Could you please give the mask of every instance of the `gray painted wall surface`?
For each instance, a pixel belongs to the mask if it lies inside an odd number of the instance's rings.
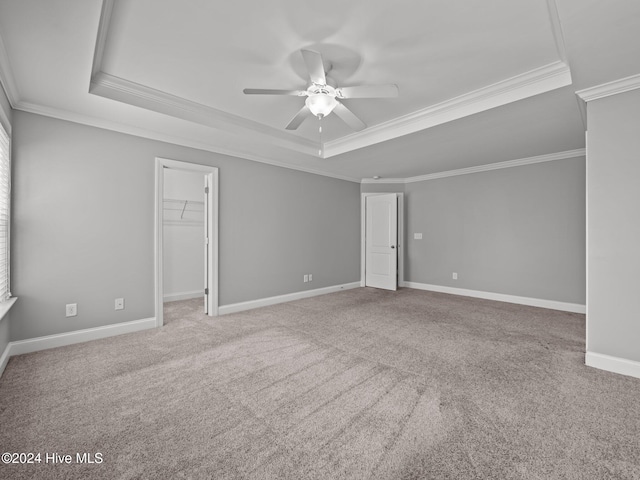
[[[588,288],[587,351],[635,361],[640,361],[640,258],[640,189],[638,185],[640,178],[640,89],[593,101],[588,104],[588,172],[587,176],[588,194]]]
[[[585,158],[569,159],[405,184],[406,215],[405,280],[415,282],[580,304],[585,304]],[[414,233],[423,233],[423,240],[414,240]],[[458,272],[458,280],[452,280],[452,272]]]
[[[381,183],[362,183],[361,186],[361,193],[403,193],[405,190],[405,184],[395,183],[387,183],[389,184]]]
[[[156,156],[220,167],[220,228],[219,257],[220,306],[228,304],[351,282],[359,281],[360,184],[280,168],[236,158],[140,138],[22,112],[13,112],[14,139],[13,291],[20,299],[12,312],[12,341],[139,319],[154,317],[154,160]],[[78,317],[64,318],[64,305],[78,302]],[[125,311],[114,311],[115,297],[125,297]],[[313,283],[301,283],[304,273],[313,273]]]
[[[204,248],[204,222],[200,225],[164,224],[163,229],[163,293],[165,301],[175,300],[176,295],[190,294],[193,296],[184,298],[193,298],[204,295],[204,267],[205,263]]]

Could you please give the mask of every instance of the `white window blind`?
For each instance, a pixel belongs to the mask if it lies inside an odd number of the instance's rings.
[[[10,263],[9,252],[10,234],[9,230],[10,224],[10,195],[11,173],[10,150],[10,142],[9,135],[0,124],[0,301],[5,301],[11,297],[9,277]]]

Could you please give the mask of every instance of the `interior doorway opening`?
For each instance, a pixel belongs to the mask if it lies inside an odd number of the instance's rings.
[[[214,317],[218,312],[218,168],[172,160],[156,158],[156,236],[155,240],[156,302],[156,324],[161,327],[164,323],[164,303],[185,300],[200,299],[203,313]]]
[[[206,179],[204,173],[165,168],[163,190],[163,303],[195,299],[203,299],[203,311],[207,314],[206,287],[206,233],[205,200],[202,194]]]

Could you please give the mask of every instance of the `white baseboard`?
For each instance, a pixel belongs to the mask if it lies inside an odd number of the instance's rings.
[[[410,282],[404,282],[404,286],[416,289],[472,297],[524,305],[550,309],[582,314],[586,313],[586,305],[561,302],[557,301],[509,295],[450,287]]]
[[[183,292],[167,294],[163,294],[163,302],[169,302],[204,297],[204,290],[196,290],[198,291]]]
[[[588,366],[611,372],[638,378],[640,378],[640,362],[635,361],[592,352],[587,352],[585,356],[585,364]]]
[[[7,347],[10,356],[18,355],[63,346],[129,333],[156,327],[156,317],[150,318],[86,329],[18,341],[10,342]]]
[[[243,302],[220,306],[218,310],[219,315],[229,314],[261,307],[317,296],[360,287],[360,281],[351,283],[298,292],[277,296]]]

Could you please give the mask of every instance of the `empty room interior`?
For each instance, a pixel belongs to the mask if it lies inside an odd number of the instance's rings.
[[[640,2],[633,0],[340,1],[0,0],[0,478],[191,479],[640,479]]]

